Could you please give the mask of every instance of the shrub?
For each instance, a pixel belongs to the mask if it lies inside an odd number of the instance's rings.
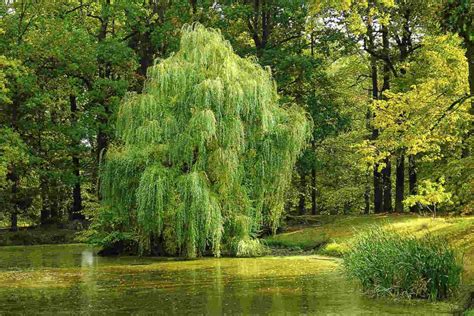
[[[245,240],[240,240],[237,245],[237,249],[236,254],[237,257],[256,257],[265,255],[268,252],[265,246],[257,239],[247,239]]]
[[[436,238],[430,235],[418,239],[411,235],[397,233],[378,227],[374,227],[356,237],[351,248],[344,256],[344,265],[350,277],[357,279],[361,282],[363,289],[370,294],[377,296],[391,295],[412,298],[425,298],[436,300],[447,298],[460,284],[462,266],[457,255],[444,239]]]
[[[343,243],[332,242],[327,244],[323,247],[322,248],[320,252],[325,255],[339,257],[343,256],[348,250],[347,245]]]

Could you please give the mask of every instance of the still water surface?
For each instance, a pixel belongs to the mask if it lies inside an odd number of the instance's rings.
[[[223,258],[217,259],[210,258],[188,261],[176,261],[153,258],[118,257],[110,258],[98,257],[92,249],[85,245],[53,245],[49,246],[0,247],[0,315],[17,314],[98,314],[109,315],[113,314],[212,315],[268,314],[283,315],[305,314],[316,315],[388,315],[392,314],[415,315],[449,315],[450,306],[446,304],[437,304],[415,301],[374,300],[361,295],[355,284],[347,280],[342,274],[339,261],[318,256],[284,257],[268,257],[252,259]]]

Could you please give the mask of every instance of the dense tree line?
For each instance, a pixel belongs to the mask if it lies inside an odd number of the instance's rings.
[[[397,212],[442,209],[446,211],[467,212],[472,210],[473,175],[472,168],[472,118],[474,106],[474,5],[468,0],[362,0],[340,1],[246,0],[232,1],[182,0],[174,1],[154,0],[36,1],[5,1],[0,4],[0,218],[16,229],[19,219],[42,225],[95,217],[102,197],[99,173],[102,158],[115,142],[119,142],[116,120],[121,100],[128,94],[142,91],[149,67],[178,52],[183,26],[198,22],[205,26],[219,29],[241,57],[253,57],[260,65],[270,68],[280,96],[279,103],[285,107],[304,107],[312,122],[312,135],[294,169],[290,187],[285,194],[285,212],[299,214]]]

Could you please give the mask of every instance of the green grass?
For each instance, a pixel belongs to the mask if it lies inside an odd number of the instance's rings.
[[[428,298],[432,300],[441,300],[450,297],[460,286],[462,268],[460,259],[454,247],[449,245],[446,239],[434,237],[430,234],[420,238],[404,232],[395,232],[389,227],[383,229],[378,226],[373,226],[370,230],[357,235],[349,250],[344,256],[344,267],[349,276],[360,281],[364,290],[376,296],[393,296],[411,298]]]
[[[312,230],[299,230],[296,231],[279,235],[265,239],[266,244],[271,247],[285,248],[306,250],[310,250],[315,249],[327,244],[330,241],[326,233],[322,232],[318,234],[314,234]],[[284,235],[284,238],[280,237]]]
[[[458,217],[424,217],[416,215],[393,215],[382,214],[378,215],[358,215],[316,216],[307,216],[302,220],[308,224],[301,223],[288,227],[286,232],[266,238],[268,246],[274,246],[290,248],[311,249],[317,247],[320,254],[336,256],[341,256],[349,249],[351,240],[357,233],[365,231],[375,224],[387,227],[399,233],[410,233],[420,238],[430,232],[435,236],[446,238],[450,244],[464,254],[464,278],[474,281],[474,216]]]

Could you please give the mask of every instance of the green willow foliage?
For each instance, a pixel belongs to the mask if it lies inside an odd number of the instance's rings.
[[[215,256],[220,256],[221,250],[239,256],[239,249],[256,248],[254,238],[263,229],[277,230],[283,210],[284,196],[296,158],[307,140],[310,130],[310,125],[303,111],[295,107],[285,108],[279,106],[276,88],[269,71],[260,67],[254,60],[240,58],[218,31],[207,29],[200,25],[184,27],[179,51],[174,55],[156,64],[148,70],[148,78],[141,95],[129,95],[119,108],[116,125],[119,142],[107,152],[101,175],[103,197],[107,209],[138,234],[140,249],[148,253],[157,239],[167,253],[193,257],[205,254],[210,249]]]

